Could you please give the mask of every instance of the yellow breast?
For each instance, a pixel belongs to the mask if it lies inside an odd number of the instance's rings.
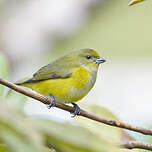
[[[30,83],[26,84],[25,86],[30,88],[41,94],[46,95],[52,94],[56,99],[56,101],[60,102],[64,102],[68,103],[75,102],[79,100],[85,96],[93,86],[95,82],[96,78],[96,73],[89,72],[88,70],[81,66],[74,70],[72,74],[69,78],[59,79],[51,79],[38,82]]]

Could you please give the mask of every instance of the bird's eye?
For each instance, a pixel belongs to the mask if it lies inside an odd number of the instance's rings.
[[[89,55],[87,55],[86,58],[89,59],[92,57]]]

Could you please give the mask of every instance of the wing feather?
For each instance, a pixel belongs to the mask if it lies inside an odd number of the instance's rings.
[[[77,62],[74,62],[75,60],[69,56],[65,56],[67,57],[62,57],[55,61],[41,68],[35,73],[31,79],[29,79],[30,82],[46,80],[51,79],[63,78],[67,78],[71,76],[75,68],[79,66]]]

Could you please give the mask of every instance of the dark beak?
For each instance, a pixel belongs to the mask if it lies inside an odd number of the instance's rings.
[[[97,65],[98,64],[106,62],[106,60],[104,58],[100,57],[99,56],[96,60]]]

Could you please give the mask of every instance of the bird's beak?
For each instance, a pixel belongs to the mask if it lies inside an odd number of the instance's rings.
[[[100,57],[99,56],[96,60],[97,65],[98,64],[106,62],[106,60],[104,58]]]

